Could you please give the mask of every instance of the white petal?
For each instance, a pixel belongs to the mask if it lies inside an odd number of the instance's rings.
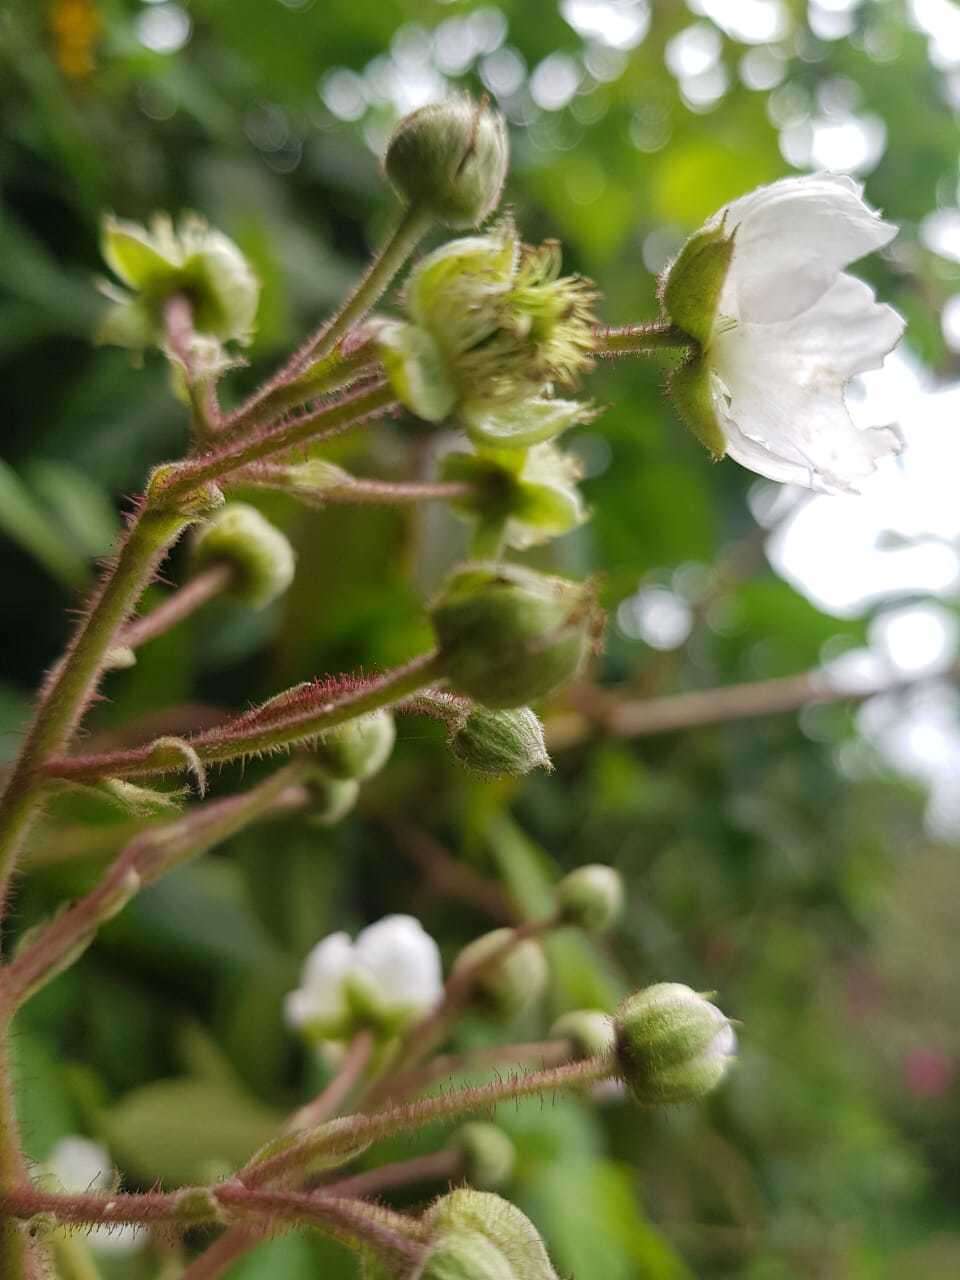
[[[721,296],[718,313],[744,321],[766,323],[790,319],[808,308],[829,289],[844,267],[892,241],[898,229],[885,221],[862,200],[862,187],[844,174],[789,178],[757,190],[729,205],[724,212],[726,228],[737,231],[734,255]]]
[[[326,937],[314,947],[308,955],[304,964],[302,975],[302,982],[305,987],[320,988],[339,984],[351,966],[353,959],[353,944],[347,932],[341,931]]]
[[[413,916],[392,915],[362,931],[358,936],[355,949],[356,970],[371,982],[378,1000],[387,1009],[418,1011],[430,1008],[442,992],[442,972],[440,954],[436,943]]]
[[[58,1140],[45,1163],[67,1193],[80,1194],[108,1189],[112,1182],[113,1166],[108,1152],[97,1143],[84,1137],[71,1135]]]
[[[849,275],[840,275],[830,290],[811,308],[793,319],[776,324],[738,324],[717,335],[709,353],[718,388],[716,402],[730,455],[746,467],[772,479],[831,492],[853,491],[875,468],[877,458],[899,450],[899,437],[890,429],[860,430],[853,424],[844,401],[844,385],[854,374],[878,367],[903,333],[903,320],[889,307],[877,304],[869,286]]]

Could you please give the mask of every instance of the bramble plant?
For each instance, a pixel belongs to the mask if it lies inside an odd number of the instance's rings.
[[[162,1275],[214,1280],[270,1232],[292,1225],[313,1227],[355,1247],[365,1276],[449,1280],[556,1280],[546,1247],[525,1215],[498,1194],[514,1161],[508,1138],[486,1120],[499,1102],[618,1080],[641,1106],[698,1100],[721,1084],[737,1045],[728,1017],[704,995],[664,982],[631,995],[618,1009],[566,1013],[545,1041],[456,1056],[440,1053],[464,1013],[506,1023],[537,1001],[549,973],[542,941],[555,930],[609,931],[625,907],[618,873],[600,864],[579,868],[556,885],[553,910],[474,939],[444,975],[438,946],[413,917],[397,915],[317,943],[284,1007],[289,1029],[333,1068],[331,1082],[246,1162],[203,1185],[125,1192],[114,1183],[107,1153],[80,1138],[60,1144],[43,1170],[27,1168],[7,1060],[12,1023],[21,1006],[71,964],[142,888],[248,826],[291,811],[328,824],[345,819],[366,780],[389,765],[397,715],[430,715],[445,723],[452,754],[483,777],[518,776],[550,763],[535,703],[577,675],[599,643],[602,625],[593,584],[548,576],[504,558],[510,549],[541,544],[587,520],[574,460],[556,443],[563,432],[597,415],[581,384],[599,358],[674,355],[668,387],[680,415],[716,458],[727,454],[761,474],[826,490],[852,489],[897,442],[891,432],[858,431],[844,409],[844,385],[856,372],[876,366],[901,336],[901,319],[843,268],[893,237],[850,179],[823,176],[782,181],[736,201],[693,236],[663,276],[658,320],[616,329],[599,324],[593,284],[562,273],[559,245],[526,246],[509,216],[481,229],[498,205],[507,170],[506,127],[490,105],[459,98],[415,112],[395,129],[384,167],[404,206],[395,231],[339,311],[246,401],[229,411],[224,380],[255,325],[258,283],[235,244],[197,218],[155,218],[149,229],[106,218],[102,253],[116,278],[100,340],[163,353],[191,419],[192,443],[185,457],[156,467],[66,651],[50,672],[0,802],[0,899],[9,913],[20,849],[50,794],[66,786],[95,792],[139,819],[149,817],[92,889],[25,937],[0,970],[0,1275],[6,1280],[97,1277],[94,1244],[137,1248],[150,1230],[191,1240]],[[137,650],[221,594],[259,610],[287,589],[297,568],[289,541],[235,491],[280,490],[309,505],[446,502],[471,524],[474,560],[455,569],[427,609],[436,647],[383,674],[320,676],[212,728],[96,754],[76,750],[77,732],[111,669],[135,664]],[[389,483],[356,477],[321,457],[325,441],[394,417],[401,409],[464,432],[434,481]],[[381,1141],[447,1120],[468,1121],[436,1152],[351,1173],[343,1167]],[[247,790],[207,799],[210,766],[283,752],[289,756]],[[180,537],[192,538],[191,576],[150,613],[136,617],[141,596]],[[423,1178],[466,1183],[414,1216],[372,1199]],[[433,226],[471,232],[424,255],[409,272],[396,316],[373,311]],[[461,1069],[500,1066],[489,1083],[430,1090]],[[200,797],[192,805],[160,783],[178,776]]]

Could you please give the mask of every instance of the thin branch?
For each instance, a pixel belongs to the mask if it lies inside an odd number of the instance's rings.
[[[623,738],[650,736],[749,719],[799,711],[808,706],[862,701],[880,695],[898,693],[929,681],[930,673],[902,678],[859,682],[856,686],[843,686],[820,668],[790,676],[647,699],[628,699],[606,690],[581,690],[574,694],[574,717],[561,715],[547,723],[548,742],[553,750],[575,745],[596,731]],[[955,679],[960,675],[960,667],[944,673],[944,678]]]
[[[571,1060],[574,1050],[572,1042],[565,1039],[507,1045],[498,1045],[457,1054],[438,1055],[420,1068],[392,1074],[390,1079],[389,1096],[394,1101],[412,1096],[437,1081],[460,1073],[533,1061],[539,1069],[562,1065]]]
[[[322,683],[288,691],[253,711],[174,745],[161,741],[128,750],[89,756],[60,757],[45,764],[45,776],[90,781],[106,777],[141,778],[179,772],[282,749],[316,738],[325,731],[400,700],[442,675],[438,655],[432,651],[375,679],[357,683],[338,698]]]
[[[517,923],[519,914],[502,886],[495,881],[487,878],[454,857],[430,834],[418,827],[400,822],[392,822],[387,825],[399,850],[422,871],[428,889],[436,895],[462,901],[501,922]]]
[[[379,1197],[383,1192],[396,1190],[423,1182],[453,1182],[463,1177],[465,1165],[462,1152],[453,1147],[406,1160],[393,1162],[326,1184],[321,1188],[324,1194],[348,1198]]]
[[[198,856],[253,822],[302,807],[310,798],[299,784],[305,765],[297,760],[247,792],[201,805],[173,823],[151,827],[134,838],[91,891],[82,897],[40,929],[8,965],[0,970],[0,1010],[12,1011],[47,982],[93,940],[99,927],[119,910],[137,892],[188,859]]]
[[[326,1087],[317,1097],[294,1113],[286,1127],[287,1131],[293,1132],[316,1127],[338,1111],[369,1064],[375,1045],[374,1037],[369,1030],[362,1030],[356,1034],[348,1047],[337,1073]]]
[[[149,613],[131,622],[119,633],[115,647],[135,649],[169,631],[229,587],[234,572],[231,564],[213,564],[201,571],[170,595]]]
[[[659,350],[685,349],[694,345],[693,340],[679,328],[669,323],[655,322],[648,324],[631,325],[620,327],[600,326],[593,332],[597,342],[596,356],[604,357],[647,354]]]

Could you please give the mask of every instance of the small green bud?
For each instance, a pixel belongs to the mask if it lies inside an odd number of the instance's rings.
[[[622,914],[624,903],[624,888],[621,876],[611,867],[600,864],[589,864],[576,869],[561,880],[556,890],[557,907],[565,923],[572,924],[591,932],[599,932],[610,928]]]
[[[482,936],[466,946],[456,958],[452,971],[453,976],[483,964],[474,981],[474,998],[484,1011],[494,1017],[506,1021],[515,1017],[540,997],[546,986],[548,975],[546,960],[540,943],[533,939],[525,939],[505,950],[505,945],[514,933],[510,928],[501,928]],[[498,952],[502,953],[497,960],[483,965]]]
[[[459,1150],[463,1160],[463,1174],[470,1185],[482,1190],[490,1190],[506,1183],[512,1175],[516,1160],[516,1150],[513,1142],[498,1126],[488,1123],[474,1122],[462,1126],[454,1136],[452,1145]]]
[[[474,444],[481,448],[502,449],[525,448],[553,439],[572,427],[591,421],[595,414],[594,407],[588,403],[542,396],[526,398],[511,403],[479,399],[469,401],[462,406],[461,416],[465,430]]]
[[[531,1221],[511,1203],[491,1192],[469,1189],[459,1189],[438,1200],[422,1219],[432,1235],[429,1252],[418,1275],[421,1280],[558,1280],[538,1232]]]
[[[625,1000],[615,1015],[616,1045],[619,1071],[635,1098],[643,1104],[660,1104],[698,1100],[710,1092],[722,1081],[734,1059],[736,1048],[736,1036],[727,1017],[703,996],[683,984],[661,983],[641,991]]]
[[[257,509],[244,503],[230,503],[199,529],[194,542],[192,556],[194,567],[200,569],[216,563],[229,563],[235,571],[230,594],[252,608],[263,608],[288,588],[294,576],[295,560],[293,550],[286,536],[266,520]]]
[[[531,709],[524,707],[508,710],[492,710],[475,705],[464,724],[449,738],[449,745],[456,758],[467,768],[486,777],[518,777],[540,767],[550,770],[552,766],[546,748],[541,721]]]
[[[178,293],[190,301],[194,330],[202,337],[250,343],[259,297],[259,284],[237,244],[193,214],[183,217],[176,228],[168,216],[159,214],[152,219],[150,228],[108,216],[103,222],[102,255],[115,274],[132,292],[106,285],[104,291],[114,304],[103,319],[99,340],[136,348],[165,341],[164,303]]]
[[[416,110],[399,122],[389,142],[385,157],[385,170],[391,183],[409,204],[423,209],[443,224],[457,229],[480,225],[498,204],[508,168],[509,147],[503,117],[484,100],[477,103],[464,94]]]
[[[550,1038],[555,1039],[567,1039],[573,1044],[573,1059],[578,1060],[596,1057],[613,1052],[616,1041],[613,1018],[602,1010],[585,1009],[571,1011],[561,1016],[550,1029]]]
[[[475,453],[450,453],[442,462],[441,473],[443,480],[469,484],[471,493],[450,503],[452,508],[479,521],[481,526],[502,528],[507,545],[521,549],[540,544],[568,532],[584,522],[586,514],[576,485],[582,474],[579,459],[545,442],[526,450],[509,448]]]
[[[339,780],[327,777],[319,770],[309,780],[309,784],[312,802],[308,817],[309,824],[321,827],[336,826],[355,806],[359,795],[360,787],[359,782],[353,779]]]
[[[661,299],[670,321],[692,337],[704,348],[708,346],[714,331],[719,301],[734,252],[735,232],[727,233],[722,222],[699,230],[687,241],[674,261],[665,271],[661,284]]]
[[[596,635],[598,616],[591,585],[543,575],[518,565],[475,563],[453,573],[433,605],[431,615],[443,668],[454,689],[494,709],[517,707],[546,695],[578,673]]]
[[[668,391],[682,420],[692,433],[709,451],[714,461],[719,461],[726,453],[726,439],[718,417],[714,392],[713,376],[702,354],[692,354],[672,371],[667,384]]]
[[[393,717],[387,710],[377,710],[325,732],[316,745],[315,752],[317,762],[335,781],[364,780],[372,776],[382,768],[392,751],[396,735]]]

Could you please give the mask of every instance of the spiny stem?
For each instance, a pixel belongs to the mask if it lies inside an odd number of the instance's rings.
[[[599,327],[595,332],[597,347],[595,354],[601,357],[612,357],[626,355],[643,354],[665,349],[686,349],[696,345],[693,339],[682,330],[669,323],[652,323],[619,327]]]
[[[438,1055],[420,1068],[392,1074],[390,1078],[389,1096],[394,1100],[413,1095],[436,1081],[459,1073],[533,1061],[541,1069],[560,1065],[569,1061],[575,1051],[572,1042],[565,1039],[507,1045],[498,1045],[457,1054]]]
[[[145,830],[131,841],[93,889],[43,927],[4,969],[0,970],[0,1012],[14,1010],[61,971],[65,963],[92,941],[98,928],[137,892],[184,862],[203,853],[254,822],[304,806],[310,795],[299,783],[307,767],[304,761],[295,761],[249,791],[199,806],[177,821]]]
[[[115,647],[134,649],[166,633],[228,588],[234,573],[232,566],[226,563],[213,564],[202,570],[147,614],[129,623],[118,635]]]
[[[359,1113],[329,1122],[319,1129],[301,1136],[273,1143],[239,1172],[236,1177],[245,1187],[258,1187],[308,1166],[320,1156],[346,1155],[362,1146],[421,1128],[434,1122],[491,1109],[499,1103],[556,1090],[583,1089],[616,1073],[616,1064],[613,1055],[603,1055],[549,1069],[522,1074],[471,1088],[455,1091],[370,1113]]]
[[[47,765],[47,776],[89,781],[105,777],[138,778],[182,771],[191,767],[191,760],[203,766],[283,748],[317,737],[322,732],[400,700],[442,675],[438,653],[430,652],[333,701],[327,694],[319,706],[309,704],[309,695],[292,703],[289,710],[279,707],[275,716],[259,716],[257,711],[183,741],[182,749],[160,750],[161,743],[97,756],[58,758]]]
[[[0,1197],[6,1187],[24,1184],[27,1180],[27,1171],[20,1140],[18,1118],[16,1112],[14,1086],[9,1058],[9,1038],[5,1031],[0,1037]],[[0,1276],[5,1280],[40,1280],[45,1273],[37,1256],[41,1246],[29,1239],[17,1222],[10,1216],[0,1211]]]
[[[384,415],[396,407],[395,395],[388,384],[380,382],[352,393],[313,412],[289,419],[272,429],[256,433],[231,444],[216,447],[172,468],[163,488],[164,498],[170,502],[183,497],[206,482],[229,476],[238,469],[265,457],[284,453],[307,442],[315,443],[328,439],[364,422]]]

